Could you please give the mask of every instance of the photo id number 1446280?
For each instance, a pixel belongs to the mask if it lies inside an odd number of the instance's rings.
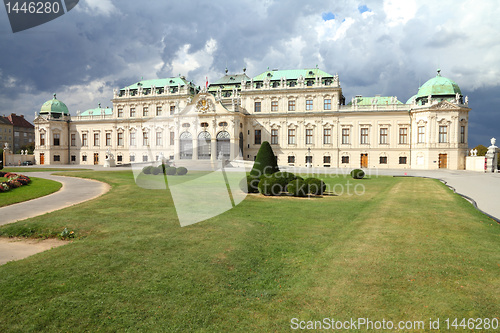
[[[57,14],[61,10],[59,2],[56,1],[52,2],[21,2],[14,1],[16,2],[9,2],[5,3],[6,8],[8,14],[17,14],[21,13],[24,14],[28,13],[33,14]]]

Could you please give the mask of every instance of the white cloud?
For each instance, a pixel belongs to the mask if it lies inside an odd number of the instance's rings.
[[[387,24],[391,27],[407,23],[410,19],[414,18],[417,11],[417,6],[414,0],[384,0],[383,8],[386,15]]]
[[[169,66],[173,75],[181,74],[187,76],[189,73],[199,69],[203,70],[203,73],[209,73],[212,65],[213,64],[214,54],[217,49],[217,41],[211,37],[205,44],[204,48],[192,53],[190,53],[191,44],[184,44],[176,53],[175,58],[171,62]],[[198,84],[202,84],[204,81],[205,74],[202,74],[199,79]]]
[[[101,15],[105,16],[109,16],[113,13],[119,12],[117,8],[113,4],[110,0],[81,0],[75,8],[76,10],[85,12],[86,13],[95,16]]]

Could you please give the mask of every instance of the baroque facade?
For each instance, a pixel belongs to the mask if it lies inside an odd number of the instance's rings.
[[[66,106],[55,97],[44,104],[35,119],[36,135],[36,159],[38,164],[103,164],[108,153],[113,153],[117,165],[151,161],[163,156],[178,163],[215,163],[219,158],[253,161],[262,142],[269,140],[278,159],[278,165],[336,168],[367,168],[464,169],[467,154],[468,118],[468,101],[456,83],[438,73],[419,88],[417,93],[404,104],[394,96],[354,97],[346,104],[338,76],[315,68],[299,70],[269,70],[251,79],[246,73],[225,75],[217,81],[200,89],[183,77],[141,81],[114,92],[112,108],[97,107],[71,116]]]

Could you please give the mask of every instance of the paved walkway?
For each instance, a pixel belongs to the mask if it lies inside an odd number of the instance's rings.
[[[46,172],[22,172],[22,174],[32,177],[44,178],[57,181],[63,184],[62,188],[58,191],[50,195],[27,201],[0,208],[0,225],[2,225],[33,217],[64,208],[98,197],[107,192],[110,188],[108,184],[92,180],[72,177],[56,176]]]

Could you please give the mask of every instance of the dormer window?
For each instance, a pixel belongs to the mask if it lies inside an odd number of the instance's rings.
[[[292,87],[295,87],[296,85],[296,81],[290,81],[290,85],[288,86]]]
[[[279,83],[277,82],[273,82],[272,87],[275,88],[279,86]]]
[[[308,75],[309,74],[310,75],[314,75],[313,71],[309,71]]]
[[[313,86],[313,81],[312,80],[308,80],[307,82],[307,86]]]

